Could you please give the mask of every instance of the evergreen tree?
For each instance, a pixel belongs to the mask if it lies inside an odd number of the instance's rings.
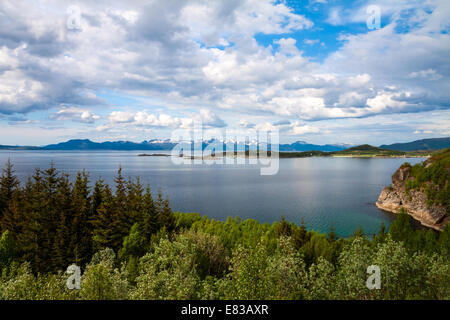
[[[121,224],[122,220],[120,217],[120,210],[117,206],[117,199],[113,194],[109,186],[106,183],[102,197],[102,202],[97,212],[96,218],[93,222],[94,227],[93,234],[93,245],[94,251],[110,248],[117,252],[121,246],[125,236],[123,232],[124,228]]]
[[[122,174],[122,168],[120,165],[117,175],[115,179],[115,185],[116,189],[115,196],[115,203],[114,214],[113,216],[116,221],[114,221],[115,232],[116,232],[115,236],[116,240],[114,242],[117,244],[113,247],[116,249],[121,245],[124,237],[127,236],[133,224],[133,221],[128,210],[126,183],[124,178]]]
[[[166,231],[170,233],[171,232],[175,229],[176,224],[175,223],[175,218],[172,211],[170,207],[170,204],[168,198],[164,200],[162,200],[162,194],[160,191],[158,194],[158,211],[159,209],[158,216],[158,224],[161,228],[165,228]]]
[[[28,180],[25,193],[25,205],[23,217],[23,232],[20,237],[20,249],[23,250],[23,256],[24,260],[29,261],[33,272],[42,271],[42,266],[46,263],[45,259],[45,255],[48,251],[44,247],[50,244],[51,241],[44,240],[48,233],[47,226],[43,221],[43,212],[45,208],[46,201],[46,197],[44,185],[44,178],[40,169],[38,167],[32,177],[33,178]]]
[[[277,237],[287,236],[291,236],[292,234],[292,228],[290,224],[286,221],[284,216],[282,216],[281,219],[281,221],[276,224],[275,228],[275,232],[277,235]]]
[[[146,191],[143,197],[143,205],[142,218],[142,222],[140,223],[141,233],[148,243],[150,240],[152,235],[156,233],[159,229],[158,220],[158,213],[154,203],[150,187],[147,187]]]
[[[71,253],[69,248],[70,234],[69,232],[70,222],[73,216],[72,199],[72,188],[68,174],[63,174],[60,179],[57,191],[55,205],[58,211],[57,215],[58,217],[58,223],[53,248],[52,257],[54,266],[58,270],[64,270],[69,264],[69,260],[71,260]]]
[[[133,225],[136,223],[143,223],[144,205],[144,190],[138,176],[135,181],[129,179],[127,183],[127,214],[129,221]]]
[[[89,227],[90,216],[91,210],[89,180],[88,174],[84,170],[78,173],[73,189],[72,204],[74,214],[70,223],[70,236],[71,236],[69,249],[73,252],[73,262],[78,265],[84,265],[89,262],[93,252],[92,250],[91,233]]]
[[[40,209],[39,216],[40,227],[38,234],[39,238],[38,241],[43,244],[39,247],[40,262],[38,266],[38,271],[47,272],[55,269],[55,265],[50,261],[54,261],[53,256],[53,248],[59,226],[60,211],[55,205],[57,201],[58,186],[59,186],[61,179],[58,172],[53,163],[51,163],[50,168],[44,171],[43,181],[42,205]]]
[[[333,222],[330,227],[330,229],[327,235],[327,239],[332,242],[333,242],[338,240],[338,238],[334,224]]]
[[[22,202],[22,197],[20,191],[13,193],[12,197],[7,203],[7,205],[4,210],[2,220],[0,221],[0,225],[1,225],[0,229],[5,231],[9,231],[11,236],[16,239],[21,232],[21,218],[22,210],[21,206]]]
[[[355,230],[354,235],[354,237],[364,237],[364,231],[362,226],[359,227],[359,228]]]
[[[97,211],[102,203],[105,186],[104,182],[100,177],[95,183],[94,189],[93,191],[91,205],[92,205],[91,210],[91,220],[96,218]]]
[[[2,174],[0,178],[0,232],[3,230],[7,230],[4,223],[12,223],[12,221],[4,222],[4,211],[8,207],[10,200],[12,200],[13,196],[18,190],[19,186],[19,182],[17,178],[14,174],[13,166],[10,159],[8,159],[5,169],[2,169]],[[12,217],[7,217],[10,219]],[[7,227],[11,227],[10,225]]]

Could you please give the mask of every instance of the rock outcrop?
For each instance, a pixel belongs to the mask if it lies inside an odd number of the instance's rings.
[[[399,213],[404,210],[423,225],[441,231],[445,225],[450,221],[450,216],[445,207],[435,204],[429,205],[427,199],[426,193],[422,190],[413,189],[406,193],[406,184],[409,179],[414,179],[411,175],[411,166],[402,166],[396,171],[392,177],[392,186],[383,189],[376,204],[379,209],[395,213]]]

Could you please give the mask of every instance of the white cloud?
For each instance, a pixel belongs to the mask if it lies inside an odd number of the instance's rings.
[[[109,116],[109,121],[112,123],[128,123],[133,121],[135,117],[133,113],[129,112],[119,111],[113,111]]]
[[[439,80],[443,78],[443,76],[439,74],[436,70],[430,69],[426,70],[422,70],[417,72],[413,72],[409,74],[408,78],[414,79],[419,78],[421,78],[434,81],[437,80]]]
[[[443,0],[428,1],[425,6],[417,1],[395,1],[381,0],[370,2],[382,8],[383,16],[390,15],[392,20],[383,20],[383,29],[365,33],[341,35],[342,46],[322,62],[314,62],[299,49],[294,31],[312,28],[313,22],[296,13],[284,3],[266,0],[220,1],[193,0],[189,1],[113,2],[106,7],[104,3],[81,1],[77,4],[83,12],[80,31],[66,28],[66,9],[72,2],[67,0],[38,2],[4,0],[0,4],[0,114],[24,113],[67,105],[50,117],[57,119],[91,123],[98,120],[105,102],[98,97],[110,92],[157,100],[162,112],[146,112],[146,105],[116,109],[98,126],[99,130],[113,130],[128,127],[138,130],[153,128],[174,128],[186,126],[195,119],[202,119],[207,127],[218,128],[235,124],[242,127],[273,126],[273,117],[301,121],[290,132],[315,133],[314,125],[303,121],[370,117],[380,114],[398,114],[447,109],[450,95],[449,35],[442,31],[448,30],[449,5]],[[355,8],[333,7],[329,13],[329,22],[336,25],[354,22],[364,22],[366,18],[366,2]],[[279,35],[272,45],[262,46],[255,39],[256,34]],[[405,30],[398,32],[399,27],[404,27],[402,13],[412,7]],[[310,46],[318,43],[319,39],[306,39],[302,42]]]
[[[301,135],[315,133],[319,133],[320,131],[320,129],[316,127],[307,125],[299,125],[299,123],[298,122],[293,124],[290,132],[288,132],[292,135]]]
[[[192,117],[174,117],[168,114],[161,113],[156,115],[149,113],[145,110],[134,112],[115,111],[111,112],[108,118],[110,122],[97,126],[97,131],[115,130],[119,127],[126,127],[135,129],[138,128],[152,128],[150,127],[175,129],[178,128],[192,128],[195,121],[199,121],[203,124],[204,128],[221,128],[226,126],[226,123],[218,116],[210,110],[206,109],[201,109],[199,113],[190,115]]]
[[[304,42],[307,45],[312,45],[310,46],[320,43],[320,39],[305,39]]]
[[[76,122],[90,123],[94,123],[95,121],[100,119],[100,116],[97,115],[88,110],[82,109],[75,107],[63,107],[58,111],[50,116],[51,119],[56,120],[70,120]]]

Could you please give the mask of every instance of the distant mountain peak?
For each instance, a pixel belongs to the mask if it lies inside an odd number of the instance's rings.
[[[72,139],[67,141],[41,147],[27,146],[0,146],[0,149],[46,150],[130,150],[170,150],[179,142],[168,139],[154,139],[137,143],[129,141],[116,141],[94,142],[89,139]],[[406,143],[398,143],[390,145],[383,145],[379,147],[375,147],[367,144],[361,145],[356,147],[348,144],[333,144],[317,145],[308,143],[304,141],[298,141],[288,144],[280,144],[278,149],[282,152],[292,152],[315,151],[332,152],[341,151],[350,148],[357,150],[375,151],[382,149],[401,151],[436,150],[450,148],[450,137],[444,138],[424,139]],[[234,139],[225,141],[221,140],[210,139],[202,142],[207,144],[215,142],[234,143]],[[256,141],[250,141],[250,145],[256,145]],[[190,143],[190,141],[183,141],[183,143]],[[264,143],[259,144],[264,146]],[[241,141],[240,144],[245,143]]]
[[[443,138],[439,138],[425,139],[417,140],[412,142],[404,143],[397,143],[389,145],[381,145],[380,148],[392,150],[405,151],[419,151],[426,150],[424,151],[434,150],[438,150],[448,148],[450,148],[450,137]]]

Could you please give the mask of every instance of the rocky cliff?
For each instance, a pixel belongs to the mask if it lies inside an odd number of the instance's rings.
[[[441,231],[445,225],[450,221],[450,214],[448,209],[449,197],[448,179],[449,169],[446,165],[448,165],[448,158],[445,162],[441,163],[442,158],[441,153],[437,160],[434,158],[427,160],[424,164],[413,167],[407,164],[403,165],[396,171],[392,177],[392,186],[383,189],[376,204],[378,208],[394,213],[398,213],[404,210],[414,218],[419,221],[424,225]],[[430,199],[433,195],[431,190],[439,195],[439,202],[434,199]],[[434,183],[436,175],[439,184]],[[420,176],[416,177],[416,171],[420,172]]]

